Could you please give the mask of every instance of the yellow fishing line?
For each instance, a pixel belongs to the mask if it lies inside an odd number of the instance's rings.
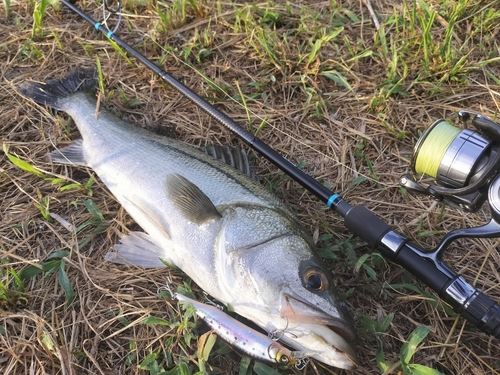
[[[425,174],[434,178],[436,177],[440,164],[447,150],[453,141],[457,136],[461,130],[455,127],[449,123],[443,120],[439,120],[429,127],[423,134],[416,145],[414,153],[414,169],[417,174]]]

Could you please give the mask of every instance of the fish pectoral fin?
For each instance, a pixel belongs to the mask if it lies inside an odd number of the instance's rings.
[[[145,268],[155,268],[166,267],[165,263],[161,261],[162,257],[166,252],[152,242],[150,236],[142,232],[132,232],[122,238],[119,243],[114,246],[115,252],[109,252],[105,255],[105,259],[113,263],[137,266]]]
[[[221,218],[220,214],[209,198],[194,184],[184,177],[178,174],[172,174],[167,176],[166,181],[167,193],[175,206],[186,219],[194,223],[199,224],[212,220],[217,220]]]
[[[88,165],[85,159],[83,151],[83,140],[79,139],[72,144],[64,148],[56,150],[48,154],[48,157],[53,161],[59,163],[65,164],[86,166]]]

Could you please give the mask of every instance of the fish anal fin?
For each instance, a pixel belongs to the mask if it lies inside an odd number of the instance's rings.
[[[122,238],[119,243],[114,246],[115,252],[109,252],[105,255],[105,259],[111,262],[119,264],[131,265],[146,268],[157,268],[166,267],[166,263],[161,260],[165,255],[165,250],[159,247],[152,242],[150,236],[142,232],[131,232]]]
[[[220,219],[221,215],[206,194],[201,191],[197,186],[184,177],[179,174],[172,174],[167,176],[166,181],[167,194],[181,214],[188,220],[197,224],[202,224],[208,221]]]
[[[87,166],[87,162],[84,155],[83,148],[83,140],[79,139],[72,144],[64,148],[56,150],[48,154],[48,157],[53,161],[57,163],[76,165]]]

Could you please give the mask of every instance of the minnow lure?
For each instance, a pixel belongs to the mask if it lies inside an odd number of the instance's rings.
[[[179,293],[173,292],[169,285],[159,287],[158,292],[165,290],[169,292],[172,298],[184,303],[192,305],[195,310],[198,317],[204,321],[212,330],[218,336],[233,348],[248,356],[260,361],[278,364],[295,366],[298,370],[303,369],[308,362],[307,357],[318,353],[302,351],[292,351],[282,345],[271,337],[265,335],[249,327],[225,313],[221,306],[209,304],[197,301]]]

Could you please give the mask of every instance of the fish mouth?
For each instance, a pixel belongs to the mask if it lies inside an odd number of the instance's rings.
[[[343,338],[346,342],[353,342],[356,338],[355,334],[347,327],[346,327],[344,322],[342,321],[337,320],[329,324],[324,325],[324,326]]]
[[[357,355],[351,344],[357,339],[350,319],[346,318],[343,306],[338,306],[337,314],[335,314],[335,308],[329,313],[316,306],[297,295],[285,294],[282,301],[280,313],[282,317],[286,318],[288,322],[288,327],[285,331],[285,337],[283,340],[293,347],[298,349],[318,353],[310,357],[339,368],[350,369],[357,367]]]

